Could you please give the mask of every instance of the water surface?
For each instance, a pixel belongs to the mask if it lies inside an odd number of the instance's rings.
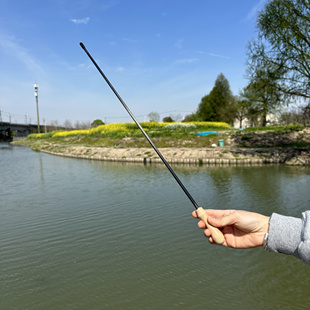
[[[190,216],[193,206],[163,165],[149,165],[78,160],[59,157],[34,152],[26,147],[0,147],[1,166],[0,211],[0,301],[1,309],[207,309],[308,309],[310,304],[310,268],[293,257],[265,252],[261,249],[235,250],[209,244],[197,226],[197,221]],[[310,169],[303,167],[265,166],[225,166],[174,166],[175,171],[198,203],[202,207],[245,209],[269,215],[273,212],[299,217],[301,212],[309,208],[310,196]]]

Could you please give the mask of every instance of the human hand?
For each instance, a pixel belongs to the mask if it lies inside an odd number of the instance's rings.
[[[238,210],[217,210],[205,209],[208,216],[208,221],[211,225],[220,229],[224,236],[225,240],[223,246],[242,249],[262,246],[265,234],[268,230],[269,217],[257,213]],[[211,234],[210,230],[206,229],[206,226],[204,222],[200,220],[197,225],[202,229],[204,229],[204,233],[209,239],[210,243],[214,243]],[[198,218],[196,211],[192,211],[192,215],[194,218]]]

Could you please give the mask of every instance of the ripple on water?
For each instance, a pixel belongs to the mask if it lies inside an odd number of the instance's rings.
[[[165,168],[159,165],[135,165],[75,160],[36,153],[24,148],[0,153],[9,165],[0,168],[2,177],[6,176],[6,191],[1,187],[0,216],[1,237],[0,242],[1,258],[0,262],[1,308],[6,309],[167,309],[179,308],[188,309],[259,309],[288,308],[294,306],[300,310],[308,304],[309,282],[307,278],[307,267],[294,258],[267,253],[257,249],[239,251],[216,246],[211,246],[197,227],[197,221],[191,217],[192,205]],[[268,213],[274,210],[280,213],[299,213],[309,199],[309,172],[305,171],[294,174],[294,170],[269,166],[252,169],[248,167],[213,167],[175,168],[179,176],[199,204],[220,208],[248,209]]]

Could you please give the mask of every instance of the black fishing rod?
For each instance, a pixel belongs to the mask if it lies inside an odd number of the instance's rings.
[[[204,221],[207,227],[211,232],[212,237],[215,243],[220,244],[224,243],[224,237],[220,230],[210,225],[207,220],[207,215],[203,208],[198,206],[194,199],[183,184],[171,167],[164,157],[154,144],[150,138],[135,117],[123,100],[96,62],[86,48],[82,42],[80,42],[80,45],[85,52],[88,56],[99,72],[111,89],[126,110],[141,131],[150,144],[172,175],[194,206],[198,215],[200,219]]]

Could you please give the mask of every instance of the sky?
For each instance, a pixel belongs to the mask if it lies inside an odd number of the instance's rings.
[[[40,119],[48,123],[56,120],[61,124],[66,120],[84,122],[100,119],[107,123],[132,121],[126,111],[100,75],[78,43],[83,42],[86,47],[134,115],[140,121],[147,121],[149,112],[158,112],[161,119],[166,116],[184,116],[195,112],[202,98],[211,91],[218,75],[222,72],[230,84],[233,94],[237,95],[248,83],[245,77],[246,63],[246,47],[249,41],[257,37],[256,21],[257,12],[265,6],[266,0],[81,0],[0,0],[0,116],[5,122],[9,117],[13,123],[35,122],[37,113],[34,92],[34,83],[38,84],[38,98]]]

